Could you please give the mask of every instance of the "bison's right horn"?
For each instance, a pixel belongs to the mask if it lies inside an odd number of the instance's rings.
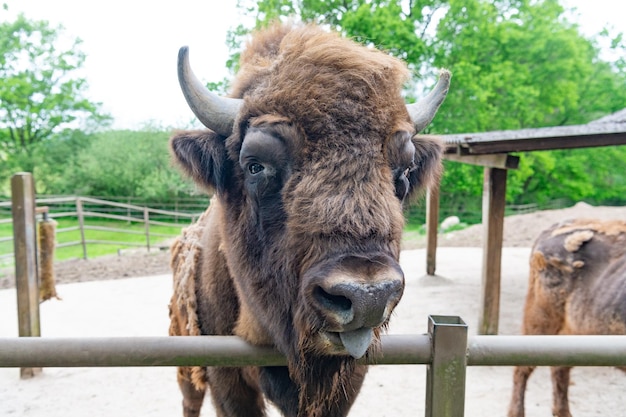
[[[195,115],[202,124],[222,136],[229,136],[232,132],[235,119],[242,105],[242,100],[232,98],[222,97],[211,92],[199,81],[192,71],[189,64],[189,51],[187,46],[180,48],[178,56],[178,75],[179,81],[182,91],[189,106]]]
[[[451,74],[448,70],[442,69],[440,72],[439,79],[435,87],[429,93],[429,94],[416,103],[407,105],[407,110],[414,125],[417,134],[430,124],[440,106],[443,102],[449,89]]]

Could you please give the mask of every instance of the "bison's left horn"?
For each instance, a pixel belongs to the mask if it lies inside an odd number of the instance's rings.
[[[189,106],[200,122],[206,127],[223,136],[229,136],[232,132],[235,119],[242,105],[242,100],[232,98],[222,97],[211,92],[199,81],[192,71],[189,64],[189,51],[187,46],[180,48],[178,56],[178,75],[179,81],[182,91]]]
[[[407,105],[408,112],[417,132],[422,131],[431,122],[440,106],[446,97],[450,83],[451,74],[447,69],[442,69],[440,72],[439,79],[435,87],[431,90],[429,94],[416,103]]]

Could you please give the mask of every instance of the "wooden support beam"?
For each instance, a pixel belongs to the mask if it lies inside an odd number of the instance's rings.
[[[437,238],[439,218],[439,196],[440,184],[438,183],[428,189],[426,199],[426,220],[427,234],[426,263],[427,275],[435,275],[436,265]]]
[[[34,185],[31,173],[16,173],[11,179],[12,206],[16,286],[18,315],[18,333],[20,337],[40,337],[39,290],[37,263],[37,228],[36,223]],[[41,368],[21,368],[20,375],[23,379],[30,378],[41,372]]]
[[[507,176],[507,170],[503,169],[486,167],[484,171],[482,221],[484,230],[483,241],[482,297],[482,309],[480,313],[478,334],[493,335],[498,333],[501,276],[501,265],[506,186]]]
[[[504,169],[517,169],[519,165],[520,156],[505,154],[475,155],[464,155],[456,153],[448,153],[444,155],[445,159],[458,162],[481,166]]]

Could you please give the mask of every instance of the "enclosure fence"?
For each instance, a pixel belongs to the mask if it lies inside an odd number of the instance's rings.
[[[467,336],[467,326],[458,316],[429,316],[429,333],[421,335],[382,335],[380,349],[359,363],[377,365],[426,364],[426,417],[464,416],[466,366],[510,366],[514,365],[543,366],[626,366],[626,336]],[[0,338],[0,367],[133,367],[156,366],[286,366],[286,359],[274,349],[251,346],[236,336],[177,336],[173,337],[56,338],[25,337],[17,338]]]
[[[192,223],[207,206],[208,200],[203,209],[192,212],[165,210],[151,207],[105,200],[91,197],[77,196],[67,196],[63,197],[37,198],[35,202],[36,206],[47,208],[48,218],[53,219],[71,218],[76,219],[78,224],[74,226],[56,229],[56,235],[61,236],[66,233],[79,231],[79,239],[56,243],[55,248],[78,246],[82,247],[82,255],[83,259],[88,259],[88,245],[95,244],[114,245],[122,248],[133,247],[141,247],[147,250],[165,248],[168,244],[159,244],[154,241],[164,241],[177,235],[154,232],[154,226],[179,227]],[[142,235],[146,238],[140,242],[134,242],[127,240],[114,240],[92,239],[88,238],[87,231],[115,232],[117,234]],[[89,219],[99,219],[120,221],[130,224],[143,224],[143,231],[138,231],[106,226],[89,224]],[[0,260],[12,258],[15,253],[8,250],[4,251],[0,250]],[[0,237],[0,244],[12,242],[14,237]],[[10,208],[13,202],[0,202],[0,208]],[[0,224],[14,223],[12,218],[0,219]],[[198,209],[194,204],[193,208]]]

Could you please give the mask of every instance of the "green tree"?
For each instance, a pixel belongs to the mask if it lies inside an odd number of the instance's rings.
[[[32,171],[34,167],[34,154],[38,146],[54,137],[56,133],[68,128],[81,126],[86,127],[104,125],[111,118],[100,113],[99,105],[83,97],[87,87],[85,79],[80,77],[77,73],[84,63],[85,55],[80,49],[81,39],[69,39],[64,33],[62,27],[51,27],[47,21],[31,21],[21,14],[13,21],[0,21],[0,161],[3,160],[6,169]]]
[[[472,132],[585,123],[601,116],[621,109],[626,105],[625,72],[614,71],[610,64],[599,59],[599,51],[594,42],[583,37],[576,26],[563,18],[564,10],[557,0],[531,1],[527,0],[486,2],[482,0],[450,0],[448,11],[438,24],[433,49],[435,67],[450,67],[454,74],[454,85],[438,118],[445,126],[437,132]]]
[[[63,194],[67,192],[72,193],[71,188],[67,186],[76,181],[80,181],[80,177],[74,177],[71,171],[71,167],[75,166],[78,157],[84,150],[88,148],[96,135],[87,133],[79,129],[65,129],[62,131],[54,134],[53,138],[46,140],[35,146],[29,157],[36,188],[37,194]]]
[[[181,194],[191,194],[194,189],[190,183],[182,179],[178,172],[171,164],[168,148],[168,132],[147,128],[141,131],[118,130],[93,133],[88,141],[89,145],[78,152],[68,165],[66,164],[62,175],[56,176],[56,182],[47,184],[49,192],[101,196],[138,196],[166,200]]]

